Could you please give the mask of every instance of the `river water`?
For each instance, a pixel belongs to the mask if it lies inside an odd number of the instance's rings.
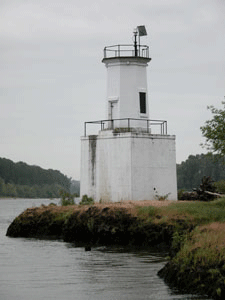
[[[27,208],[37,206],[44,204],[48,205],[51,202],[58,204],[59,200],[37,199],[0,199],[0,300],[63,300],[99,300],[103,299],[112,300],[143,300],[149,299],[154,300],[167,300],[210,299],[208,298],[202,298],[192,295],[182,295],[170,290],[163,280],[157,276],[157,272],[164,266],[166,253],[159,254],[156,250],[130,250],[122,248],[114,248],[98,247],[94,248],[89,252],[85,252],[83,248],[58,240],[46,240],[23,238],[10,238],[5,236],[7,228],[14,218]]]

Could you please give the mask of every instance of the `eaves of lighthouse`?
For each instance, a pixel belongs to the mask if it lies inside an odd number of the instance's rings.
[[[166,196],[171,200],[177,200],[176,157],[175,136],[167,134],[167,122],[163,120],[149,120],[149,111],[147,81],[147,66],[150,61],[149,52],[149,46],[140,44],[140,37],[147,34],[145,26],[139,26],[135,29],[133,44],[113,45],[104,48],[104,56],[102,62],[106,65],[107,77],[106,114],[104,119],[96,121],[89,121],[84,123],[84,135],[81,139],[81,196],[86,195],[93,197],[95,201],[99,201],[144,200],[152,200],[158,196]],[[89,128],[94,126],[99,128],[95,135],[89,133]]]

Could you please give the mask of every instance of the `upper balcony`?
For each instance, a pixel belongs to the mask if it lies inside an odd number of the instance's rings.
[[[97,125],[100,129],[100,131],[112,130],[114,134],[124,133],[127,132],[140,133],[144,133],[154,135],[168,135],[167,132],[167,121],[163,120],[138,119],[132,118],[125,118],[121,119],[113,119],[105,120],[93,121],[85,122],[84,125],[84,136],[95,135],[96,133],[96,129],[91,130],[89,125]]]
[[[104,59],[126,57],[137,57],[146,59],[150,60],[149,55],[149,47],[150,46],[137,44],[138,45],[132,44],[134,45],[128,44],[124,44],[122,45],[118,45],[106,46],[104,49]]]

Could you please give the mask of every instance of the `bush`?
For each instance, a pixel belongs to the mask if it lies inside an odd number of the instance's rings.
[[[154,188],[155,194],[154,199],[155,197],[155,201],[156,200],[162,201],[167,200],[168,196],[172,193],[169,193],[165,195],[159,195],[157,190]]]
[[[216,188],[216,192],[218,193],[225,194],[225,180],[221,180],[219,181],[214,183],[214,185]]]
[[[178,190],[178,200],[188,200],[192,201],[194,200],[198,200],[198,195],[196,191],[187,191],[180,189],[182,190]]]
[[[204,176],[201,181],[200,187],[197,189],[196,190],[196,191],[198,195],[198,199],[201,201],[207,201],[214,200],[215,196],[206,192],[209,192],[214,193],[216,188],[215,187],[214,182],[209,175],[208,177]]]
[[[94,202],[93,198],[86,196],[88,195],[83,195],[82,199],[80,203],[80,205],[90,205],[94,204]]]
[[[60,194],[61,198],[60,203],[62,206],[73,205],[75,204],[74,199],[74,195],[70,194],[70,193],[63,190],[59,192],[61,193]]]
[[[212,194],[216,191],[216,186],[213,180],[209,177],[204,176],[201,181],[199,188],[194,188],[193,191],[189,192],[188,191],[180,190],[178,192],[178,200],[189,200],[194,201],[192,200],[205,201],[210,201],[215,199],[215,195]],[[224,187],[225,189],[225,185],[224,183]]]

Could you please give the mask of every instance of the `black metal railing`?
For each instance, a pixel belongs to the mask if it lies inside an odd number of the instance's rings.
[[[135,48],[134,45],[128,45],[124,44],[122,45],[116,45],[108,46],[104,48],[104,58],[121,57],[138,57],[149,58],[149,47],[146,45],[137,45]]]
[[[167,135],[167,121],[161,120],[140,119],[130,118],[124,118],[122,119],[115,119],[105,120],[93,121],[85,122],[84,125],[84,136],[87,136],[87,125],[89,124],[100,125],[100,129],[101,131],[106,130],[112,130],[116,133],[125,132],[135,132],[139,131],[154,134]],[[121,126],[121,121],[123,121],[123,126]],[[139,125],[141,124],[141,126],[137,126],[137,120]],[[136,126],[131,126],[134,125]]]

